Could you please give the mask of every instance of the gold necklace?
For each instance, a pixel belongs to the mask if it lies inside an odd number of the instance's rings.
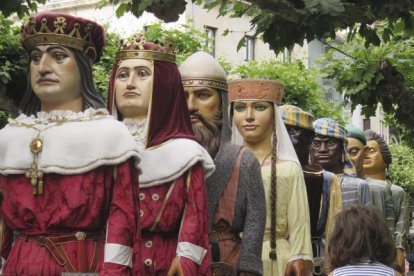
[[[263,159],[260,165],[262,168],[265,162],[269,157],[272,153],[272,151],[270,151],[268,155]]]
[[[103,118],[107,116],[107,113],[99,109],[94,113],[92,117],[88,115],[84,114],[84,117],[70,118],[64,117],[58,120],[53,124],[46,127],[42,129],[37,128],[35,124],[26,123],[12,119],[8,119],[11,125],[15,125],[19,127],[23,126],[28,128],[32,128],[38,132],[35,138],[33,138],[29,146],[31,152],[33,157],[33,160],[30,168],[25,172],[25,176],[29,179],[33,187],[33,194],[35,195],[43,193],[43,171],[39,169],[38,162],[38,156],[42,151],[44,146],[44,142],[41,136],[40,137],[41,132],[53,127],[62,125],[67,122],[77,122],[88,121],[94,119]],[[50,123],[46,121],[45,125]]]
[[[66,118],[62,118],[62,119],[53,124],[42,129],[36,128],[35,124],[31,124],[12,120],[8,121],[12,124],[14,124],[19,127],[23,126],[29,128],[31,128],[37,131],[37,134],[35,138],[33,138],[29,146],[31,152],[33,157],[31,166],[25,173],[26,178],[28,178],[33,187],[33,195],[42,194],[44,189],[43,186],[43,171],[39,169],[38,162],[38,156],[42,151],[44,146],[44,142],[41,136],[40,137],[41,132],[53,127],[62,125],[66,122],[71,121]]]

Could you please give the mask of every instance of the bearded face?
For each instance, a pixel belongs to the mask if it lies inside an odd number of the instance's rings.
[[[220,146],[221,139],[222,119],[222,113],[223,112],[219,111],[211,117],[203,116],[199,111],[194,111],[190,113],[191,117],[196,119],[202,124],[193,124],[192,127],[195,135],[198,140],[202,145],[209,153],[213,159],[216,155]]]

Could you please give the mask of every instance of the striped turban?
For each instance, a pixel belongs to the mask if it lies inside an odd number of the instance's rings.
[[[356,171],[355,168],[350,160],[348,153],[347,146],[347,130],[337,122],[330,118],[321,118],[314,121],[315,134],[332,138],[335,138],[343,142],[343,148],[342,150],[344,159],[343,164],[343,172],[349,175],[356,175]]]
[[[304,111],[300,108],[292,105],[284,105],[279,107],[279,111],[283,121],[285,125],[289,125],[294,126],[305,129],[307,129],[313,132],[314,130],[313,123],[314,119],[312,114],[309,113]]]
[[[314,121],[314,124],[315,134],[317,134],[328,137],[335,138],[342,141],[345,145],[347,142],[347,133],[346,129],[337,122],[334,120],[330,118],[321,118]]]

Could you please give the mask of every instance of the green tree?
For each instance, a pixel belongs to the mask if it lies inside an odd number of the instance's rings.
[[[286,47],[291,48],[296,44],[302,45],[305,40],[335,38],[337,29],[350,29],[350,39],[356,32],[366,39],[367,44],[379,45],[380,41],[380,36],[374,23],[379,20],[386,20],[391,24],[401,19],[405,21],[407,30],[413,31],[413,18],[409,11],[414,10],[414,1],[400,0],[361,0],[357,1],[345,0],[250,0],[243,1],[226,0],[195,0],[196,3],[201,4],[208,9],[218,6],[222,16],[228,14],[233,17],[239,17],[245,14],[251,15],[252,28],[259,34],[263,34],[263,39],[278,53]]]
[[[19,39],[20,37],[20,31],[18,27],[14,27],[12,21],[7,19],[0,13],[0,128],[4,125],[8,117],[15,116],[18,112],[17,106],[21,99],[26,85],[27,55],[20,45]]]
[[[414,172],[412,168],[414,167],[414,149],[406,144],[393,144],[389,146],[393,159],[388,171],[387,175],[387,179],[392,183],[402,186],[406,191],[412,195],[414,195]]]
[[[275,60],[267,60],[265,61],[251,61],[245,64],[237,66],[233,68],[229,68],[228,64],[224,63],[224,67],[229,71],[229,79],[248,78],[259,78],[279,81],[285,86],[283,99],[283,103],[288,104],[292,104],[312,113],[317,118],[330,117],[344,124],[345,119],[342,115],[343,109],[340,104],[332,102],[326,102],[324,99],[324,92],[322,87],[317,81],[319,78],[317,71],[313,69],[309,70],[299,61],[293,62],[282,62]]]
[[[47,0],[5,0],[0,2],[0,12],[2,12],[5,17],[7,17],[13,13],[16,12],[19,17],[20,18],[25,17],[24,16],[29,14],[32,12],[37,10],[38,4],[45,4]]]
[[[405,141],[414,145],[414,74],[414,61],[412,57],[414,53],[414,40],[410,34],[404,31],[404,22],[400,21],[393,25],[393,31],[388,41],[382,40],[380,46],[366,45],[365,39],[357,35],[352,42],[342,44],[331,50],[323,59],[325,66],[323,70],[325,77],[333,79],[337,90],[345,93],[345,99],[350,102],[353,108],[358,104],[362,105],[362,112],[366,117],[374,116],[379,103],[387,114],[386,122],[402,129],[403,137]],[[376,23],[384,36],[389,35],[386,30],[390,26],[385,22]],[[346,55],[338,55],[338,50]]]

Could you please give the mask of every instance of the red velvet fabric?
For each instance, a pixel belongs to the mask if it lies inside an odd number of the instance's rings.
[[[192,130],[190,118],[180,74],[176,64],[171,62],[155,60],[154,63],[154,72],[152,98],[152,103],[148,117],[150,121],[148,143],[146,148],[158,145],[172,138],[186,138],[196,140]],[[120,61],[118,59],[113,66],[109,85],[108,100],[108,109],[111,115],[114,111],[114,85],[116,73]],[[154,47],[152,43],[147,42],[144,48],[147,49]],[[116,115],[119,120],[122,120],[122,115],[118,112]]]
[[[160,61],[155,61],[154,71],[154,89],[152,97],[152,104],[150,118],[148,148],[162,143],[172,138],[186,138],[195,140],[195,137],[193,133],[188,109],[180,74],[175,63]]]
[[[74,233],[78,231],[91,232],[104,231],[107,226],[107,242],[133,247],[134,242],[140,242],[140,236],[138,228],[138,217],[135,210],[139,210],[139,203],[137,199],[138,187],[138,173],[133,167],[132,162],[125,162],[117,167],[117,176],[114,184],[113,179],[114,166],[103,166],[83,174],[71,175],[45,174],[44,179],[44,193],[36,196],[32,195],[32,187],[25,175],[0,175],[0,189],[3,193],[4,199],[1,208],[1,215],[9,227],[23,234],[32,235],[62,235]],[[7,247],[1,255],[8,259],[3,270],[3,275],[59,275],[66,270],[58,264],[47,249],[33,242],[17,239],[7,257]],[[103,263],[104,249],[105,240],[101,240],[99,250],[100,258],[98,270],[102,275],[130,275],[131,269],[123,265]],[[63,245],[70,261],[77,269],[77,242],[70,242]],[[88,260],[90,266],[94,248],[94,241],[87,240],[86,245]],[[12,233],[6,231],[3,238],[7,241],[12,240]]]
[[[208,230],[207,205],[206,197],[204,187],[204,178],[201,166],[196,164],[192,170],[190,185],[187,193],[186,181],[187,173],[176,180],[175,185],[160,217],[154,228],[152,229],[162,205],[171,186],[172,182],[163,185],[147,188],[140,188],[140,217],[142,240],[142,244],[136,244],[134,248],[134,254],[141,252],[141,275],[166,275],[170,267],[171,263],[176,256],[177,242],[188,242],[206,249],[208,248],[208,237],[206,234]],[[202,264],[199,266],[191,260],[181,256],[180,260],[184,275],[210,275],[210,255],[208,252],[204,258]],[[134,274],[138,276],[139,272],[135,270]]]

